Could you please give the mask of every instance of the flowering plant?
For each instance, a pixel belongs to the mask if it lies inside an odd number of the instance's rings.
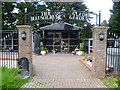
[[[64,48],[65,53],[68,53],[68,48]]]
[[[8,50],[8,51],[12,51],[13,49],[11,46]]]

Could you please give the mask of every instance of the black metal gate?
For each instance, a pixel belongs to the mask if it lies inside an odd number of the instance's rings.
[[[40,54],[40,39],[41,37],[39,32],[38,31],[34,31],[33,36],[34,49],[34,53],[39,54]]]
[[[17,66],[18,54],[19,56],[18,51],[19,50],[18,43],[18,30],[0,30],[1,33],[2,31],[2,35],[0,39],[1,44],[0,45],[1,49],[0,50],[0,66],[5,66],[9,68],[14,68],[12,67],[16,68]]]
[[[107,47],[107,51],[106,55],[107,53],[106,67],[106,73],[109,74],[120,74],[120,36],[113,32],[108,31],[110,32],[108,32]]]

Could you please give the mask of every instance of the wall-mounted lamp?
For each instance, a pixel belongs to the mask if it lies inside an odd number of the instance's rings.
[[[21,34],[21,38],[24,40],[26,40],[26,32],[24,30]]]
[[[99,35],[99,38],[101,41],[104,40],[104,33],[102,31]]]

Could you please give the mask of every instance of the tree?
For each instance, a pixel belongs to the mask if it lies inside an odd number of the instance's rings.
[[[51,10],[63,10],[61,9],[70,10],[83,11],[86,11],[84,10],[88,8],[85,6],[86,5],[81,2],[47,2],[46,4],[49,6],[47,8]]]
[[[49,11],[54,10],[64,10],[65,13],[64,14],[65,18],[64,16],[64,21],[69,23],[74,24],[74,23],[78,25],[79,26],[83,26],[84,24],[84,22],[79,20],[75,20],[71,19],[73,20],[68,19],[70,14],[71,15],[72,15],[72,11],[77,11],[78,12],[85,11],[86,12],[87,7],[85,6],[86,5],[81,2],[47,2],[46,4],[48,5],[47,9],[51,10]],[[77,24],[78,23],[80,24]]]
[[[114,9],[110,10],[112,14],[110,20],[109,21],[109,25],[110,29],[108,30],[113,31],[120,35],[120,2],[114,2],[113,8]]]
[[[47,9],[52,10],[60,10],[64,9],[64,11],[78,11],[82,12],[80,11],[88,12],[87,9],[86,5],[81,2],[68,2],[70,3],[66,2],[59,2],[55,3],[57,2],[51,2],[53,3],[49,2],[45,4],[49,5],[48,6]],[[79,33],[81,33],[81,37],[84,38],[88,38],[92,37],[92,33],[91,29],[93,26],[89,23],[86,21],[85,22],[78,20],[80,21],[75,21],[75,19],[73,23],[70,22],[73,20],[69,20],[66,22],[73,24],[74,23],[78,26],[83,28],[84,30]],[[66,17],[66,18],[68,17],[66,16],[71,14],[71,12],[67,12],[65,13]],[[87,26],[85,27],[84,28],[84,23],[87,23]]]
[[[108,26],[108,24],[106,20],[103,20],[102,24],[101,22],[101,26]]]
[[[38,11],[45,11],[46,10],[46,6],[45,5],[41,5],[37,2],[31,2],[33,3],[29,2],[23,2],[19,3],[16,3],[16,8],[19,9],[19,13],[17,15],[18,23],[16,24],[24,24],[25,8],[27,8],[27,13]]]
[[[87,10],[87,7],[81,2],[47,2],[46,5],[41,5],[37,2],[31,2],[33,3],[29,2],[13,3],[9,3],[7,2],[3,4],[3,23],[4,21],[3,25],[4,29],[15,29],[15,24],[16,18],[18,22],[16,23],[19,24],[24,24],[25,8],[27,8],[27,13],[33,12],[35,11],[39,11],[54,10],[62,10],[64,9],[66,11],[81,11],[79,12],[83,11],[87,12],[86,8]],[[77,26],[82,27],[84,28],[84,24],[85,22],[78,20],[79,21],[75,20],[73,21],[75,22],[71,23],[72,20],[68,20],[67,22],[72,24],[76,23],[74,24],[77,24]],[[90,36],[91,34],[91,24],[87,22],[89,24],[86,29],[86,34],[87,32]],[[10,13],[15,9],[13,8],[18,8],[19,10],[19,12],[15,14],[14,13]],[[65,12],[65,18],[67,21],[69,14],[70,16],[71,12],[67,13],[69,12]],[[42,25],[44,24],[40,25],[41,26],[48,25],[46,24]],[[6,18],[8,22],[4,22],[6,21]],[[8,23],[11,22],[11,24]],[[89,35],[84,35],[87,36]],[[10,27],[12,28],[9,28]]]
[[[15,25],[16,17],[15,19],[15,14],[13,12],[15,6],[14,3],[10,2],[3,2],[2,5],[2,30],[12,30],[16,28]]]

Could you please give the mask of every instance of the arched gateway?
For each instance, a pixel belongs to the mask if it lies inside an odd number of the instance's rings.
[[[67,48],[69,52],[73,50],[74,50],[75,47],[79,47],[80,39],[80,31],[83,29],[79,27],[78,26],[87,22],[89,16],[87,13],[83,12],[71,11],[72,12],[64,11],[48,11],[46,12],[39,12],[29,13],[25,15],[25,25],[17,25],[17,27],[19,30],[19,34],[14,34],[18,32],[11,31],[6,34],[6,31],[3,35],[2,40],[1,38],[3,44],[2,55],[2,64],[4,67],[6,60],[8,60],[7,56],[13,57],[12,59],[17,61],[16,59],[22,60],[20,65],[25,69],[25,73],[22,74],[24,75],[28,75],[24,77],[27,77],[32,74],[32,31],[34,34],[33,40],[34,42],[34,52],[38,54],[40,50],[40,42],[43,42],[43,44],[41,44],[41,46],[44,45],[44,47],[51,51],[52,50],[57,49],[57,51],[61,52],[65,49],[63,48]],[[93,71],[99,78],[103,78],[105,77],[106,59],[106,49],[107,31],[108,27],[95,27],[97,28],[93,28],[93,36],[94,34],[93,41],[93,56],[94,54],[92,69],[93,67]],[[12,43],[12,49],[11,51],[11,47],[9,52],[8,53],[5,47],[7,46],[6,42],[8,42],[7,39],[10,38],[11,38],[9,43]],[[13,37],[15,36],[19,36],[19,43],[17,46],[19,46],[19,49],[15,47],[17,45],[13,45],[14,44],[14,40]],[[14,58],[16,53],[14,49],[18,49],[19,54],[17,54],[17,58]],[[101,33],[103,33],[102,36],[103,39],[101,41],[100,36]],[[10,61],[11,67],[12,65]],[[27,70],[27,74],[26,72]],[[28,72],[29,70],[29,74]]]
[[[79,49],[80,43],[80,31],[84,29],[80,27],[81,25],[83,26],[89,19],[88,13],[87,12],[71,11],[43,11],[41,12],[26,13],[25,20],[25,24],[30,25],[34,27],[33,34],[33,44],[32,42],[33,48],[33,52],[37,54],[40,54],[40,48],[45,49],[46,49],[51,52],[54,50],[56,50],[58,52],[64,52],[64,51],[66,48],[68,52],[72,52],[77,46]]]

